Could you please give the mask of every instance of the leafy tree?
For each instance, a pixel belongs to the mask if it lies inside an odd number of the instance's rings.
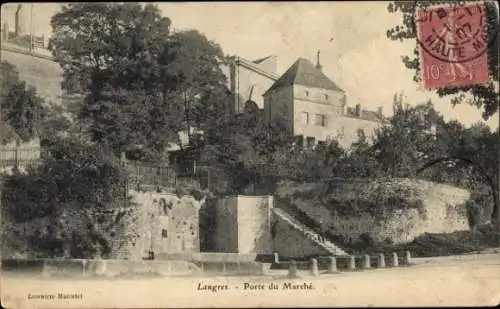
[[[462,102],[466,102],[483,110],[483,118],[487,119],[499,111],[499,95],[498,91],[499,73],[499,49],[497,30],[498,32],[498,9],[494,2],[484,1],[487,30],[487,37],[494,41],[490,42],[487,50],[489,74],[492,80],[487,84],[481,85],[472,85],[460,87],[449,87],[437,89],[437,93],[441,96],[450,95],[454,95],[452,102],[454,105]],[[388,6],[389,13],[400,13],[402,17],[402,23],[392,28],[387,31],[387,37],[392,40],[411,40],[415,41],[416,45],[412,56],[403,56],[402,59],[406,67],[415,71],[414,80],[420,82],[420,74],[419,51],[416,41],[417,31],[415,20],[415,15],[416,9],[425,9],[432,5],[436,5],[440,4],[445,5],[456,4],[456,2],[444,1],[393,1]]]
[[[434,119],[437,115],[430,102],[424,105],[420,105],[414,108],[403,102],[402,95],[395,95],[393,106],[393,115],[386,124],[376,131],[374,149],[376,158],[381,165],[382,170],[387,171],[388,176],[397,177],[411,177],[415,176],[419,165],[427,158],[432,156],[436,149],[434,129],[437,123],[443,119]]]
[[[0,113],[1,121],[4,121],[13,128],[17,136],[23,141],[28,141],[38,135],[41,124],[46,115],[46,109],[43,104],[43,99],[38,96],[34,87],[28,87],[24,81],[19,80],[18,74],[15,70],[14,66],[7,62],[3,61],[0,64],[1,75],[2,73],[0,96]]]
[[[355,178],[363,178],[368,177],[375,178],[379,176],[383,176],[384,172],[378,160],[377,159],[375,151],[365,134],[359,134],[358,139],[351,147],[350,151],[344,158],[338,169],[337,173],[339,176],[343,176]]]
[[[115,4],[95,3],[75,3],[62,6],[62,11],[51,18],[54,35],[52,42],[54,56],[64,70],[63,88],[70,94],[79,94],[84,97],[83,104],[78,111],[79,119],[90,133],[93,140],[110,146],[117,153],[123,151],[137,151],[150,158],[160,157],[169,143],[178,141],[178,132],[186,127],[186,118],[201,119],[194,111],[201,115],[211,101],[197,102],[202,98],[210,97],[209,92],[216,92],[225,81],[218,65],[222,55],[220,48],[197,31],[170,33],[170,19],[161,16],[158,7],[148,4],[144,6],[136,3]]]
[[[90,257],[95,253],[97,246],[101,247],[104,255],[112,253],[113,241],[120,237],[119,231],[123,226],[126,216],[135,209],[131,207],[123,207],[124,199],[123,183],[127,173],[119,166],[119,160],[108,152],[95,146],[86,145],[73,138],[62,138],[47,145],[51,154],[45,163],[34,169],[29,170],[27,174],[16,174],[5,177],[2,193],[2,218],[14,226],[23,227],[20,234],[9,235],[10,238],[26,239],[25,249],[43,256]]]
[[[220,68],[220,64],[224,59],[224,55],[219,45],[214,42],[209,40],[202,34],[195,30],[187,30],[173,33],[169,38],[168,45],[161,57],[162,63],[168,64],[165,77],[175,86],[175,91],[179,94],[178,99],[183,103],[186,116],[186,128],[189,132],[191,124],[200,127],[206,127],[208,122],[225,115],[228,108],[228,96],[226,82],[226,77]]]
[[[434,181],[447,183],[466,188],[476,196],[475,200],[481,200],[483,211],[491,214],[492,221],[496,220],[498,205],[498,142],[498,131],[492,132],[490,128],[483,124],[476,124],[469,128],[465,128],[462,124],[456,121],[445,122],[442,116],[435,110],[430,102],[413,107],[404,104],[401,96],[394,96],[394,114],[382,128],[376,132],[373,148],[364,146],[364,151],[354,150],[346,160],[347,164],[351,169],[345,174],[356,175],[364,169],[374,168],[375,175],[385,175],[395,177],[419,177]],[[360,168],[352,170],[353,165]]]

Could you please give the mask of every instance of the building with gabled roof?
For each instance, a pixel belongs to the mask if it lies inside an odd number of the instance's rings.
[[[291,135],[296,136],[298,143],[311,148],[318,143],[333,139],[337,140],[343,148],[347,148],[358,139],[360,134],[370,137],[374,135],[376,129],[381,123],[383,119],[381,108],[378,112],[364,111],[358,103],[354,109],[346,107],[347,93],[322,72],[322,67],[320,63],[320,54],[318,50],[316,66],[308,59],[299,58],[264,94],[264,113],[267,121],[284,121]]]

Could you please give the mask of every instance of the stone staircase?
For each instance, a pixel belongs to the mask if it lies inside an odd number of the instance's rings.
[[[273,208],[273,213],[278,217],[289,224],[293,228],[299,231],[308,239],[325,250],[333,255],[338,256],[344,256],[348,255],[345,251],[333,243],[326,239],[322,240],[320,235],[293,217],[288,213],[282,209],[278,208]]]

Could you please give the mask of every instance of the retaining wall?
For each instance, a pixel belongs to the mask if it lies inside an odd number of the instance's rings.
[[[117,276],[131,274],[180,275],[191,274],[199,272],[199,268],[193,263],[186,261],[159,260],[147,261],[113,260],[97,260],[75,259],[45,259],[23,260],[8,259],[2,261],[2,271],[10,271],[18,273],[22,273],[41,274],[45,276],[75,276],[79,277],[94,276]]]

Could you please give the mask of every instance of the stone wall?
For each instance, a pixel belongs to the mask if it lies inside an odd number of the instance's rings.
[[[30,86],[36,87],[37,93],[40,96],[48,103],[52,103],[57,105],[61,104],[62,92],[61,86],[62,78],[62,70],[57,62],[47,59],[38,57],[25,53],[7,50],[6,50],[4,45],[1,51],[1,60],[11,63],[19,73],[19,78],[24,81]]]
[[[273,204],[273,199],[269,196],[231,196],[222,198],[216,201],[213,207],[216,207],[214,225],[212,228],[213,237],[212,241],[215,252],[240,253],[244,254],[251,253],[272,253],[272,242],[270,234],[271,222],[271,215],[270,211]]]
[[[270,229],[271,229],[271,209],[273,206],[273,198],[270,196],[237,196],[238,208],[238,253],[271,253],[272,249]]]
[[[410,242],[416,237],[425,233],[450,233],[456,231],[469,230],[465,204],[471,194],[466,190],[447,185],[420,180],[402,179],[366,181],[364,183],[340,184],[331,192],[327,195],[324,184],[300,184],[288,182],[281,184],[277,191],[279,199],[285,199],[297,207],[311,219],[320,224],[331,233],[355,240],[363,233],[369,233],[375,239],[380,241],[389,240],[395,243],[403,243]],[[336,203],[352,203],[354,196],[357,201],[372,203],[376,210],[369,212],[363,211],[344,214],[337,211],[339,205],[330,201],[336,200]],[[398,209],[384,207],[383,201],[379,201],[381,195],[391,196],[400,196],[405,204],[421,205],[417,207],[402,206]]]
[[[286,121],[287,130],[289,130],[289,134],[293,134],[293,127],[294,125],[293,120],[294,116],[293,95],[293,87],[291,86],[289,87],[283,87],[272,91],[267,93],[264,97],[264,110],[265,116],[266,121],[270,122],[276,119],[281,119],[282,121]]]
[[[231,198],[222,198],[217,201],[215,205],[216,209],[215,214],[215,231],[213,235],[215,247],[215,252],[238,253],[238,206],[237,199]]]
[[[147,255],[147,252],[153,251],[156,254],[162,253],[191,252],[199,252],[200,248],[199,235],[199,210],[204,203],[204,199],[200,201],[191,196],[185,196],[179,197],[174,194],[150,191],[131,191],[132,201],[138,204],[137,209],[137,219],[135,225],[130,227],[136,231],[138,235],[137,240],[129,245],[129,258],[134,259],[140,259]]]

